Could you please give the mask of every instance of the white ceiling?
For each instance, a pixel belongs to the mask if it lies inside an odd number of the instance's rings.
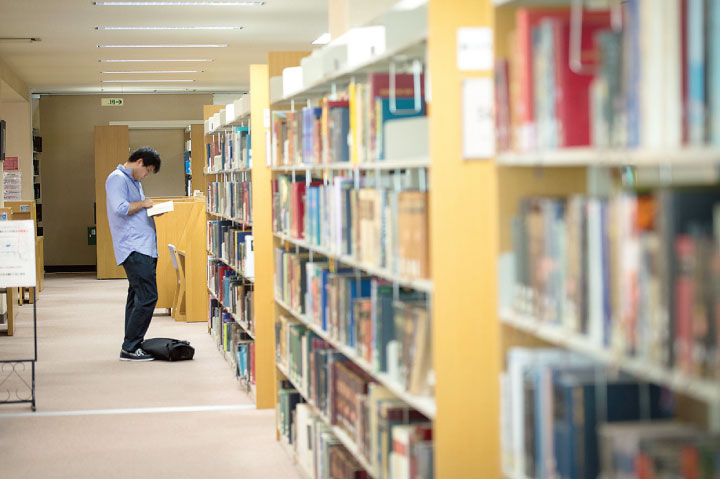
[[[328,0],[266,0],[264,6],[95,6],[91,0],[0,0],[0,37],[38,37],[42,41],[33,43],[0,41],[0,57],[30,88],[33,93],[76,93],[145,91],[182,88],[202,92],[231,92],[247,90],[249,81],[248,64],[267,62],[267,55],[269,51],[311,50],[311,42],[328,29],[327,12]],[[95,30],[99,26],[243,26],[242,30],[216,31],[111,31]],[[98,48],[97,44],[226,44],[228,48]],[[100,63],[100,59],[214,59],[214,62]],[[201,73],[171,74],[103,74],[99,72],[120,70],[205,70]],[[191,79],[192,83],[159,82],[137,83],[102,83],[101,80],[120,80],[124,79],[145,80]]]

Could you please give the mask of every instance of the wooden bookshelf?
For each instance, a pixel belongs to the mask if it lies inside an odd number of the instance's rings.
[[[520,215],[519,201],[524,198],[563,199],[576,195],[606,202],[609,209],[613,209],[615,200],[624,196],[635,198],[644,195],[653,202],[651,221],[652,225],[640,227],[637,221],[631,224],[642,231],[641,235],[634,233],[624,236],[618,231],[624,227],[618,223],[619,216],[610,212],[606,218],[607,224],[596,236],[604,238],[612,238],[612,246],[602,246],[603,254],[609,249],[608,257],[601,260],[603,273],[608,275],[601,280],[603,301],[609,298],[609,303],[599,307],[587,307],[587,313],[574,314],[569,320],[566,310],[555,319],[542,315],[543,306],[537,307],[538,312],[527,312],[527,304],[500,300],[495,302],[496,311],[488,311],[487,317],[500,324],[501,330],[499,340],[501,361],[505,361],[508,349],[514,346],[553,348],[576,353],[593,361],[609,377],[635,378],[640,384],[652,383],[672,391],[676,403],[674,419],[696,426],[698,433],[696,439],[701,442],[703,434],[716,434],[720,429],[720,386],[716,378],[715,366],[708,365],[696,357],[689,360],[677,356],[678,342],[684,341],[677,329],[680,314],[677,309],[667,308],[667,295],[677,296],[677,272],[669,272],[677,262],[676,239],[687,230],[664,230],[658,225],[672,224],[680,213],[672,201],[665,203],[660,198],[660,194],[677,192],[716,191],[720,180],[720,148],[711,144],[712,131],[706,130],[702,139],[693,141],[692,136],[685,131],[683,138],[683,129],[692,130],[692,118],[683,111],[677,115],[665,115],[663,119],[671,117],[672,125],[654,123],[657,115],[648,112],[656,111],[654,102],[662,103],[662,108],[676,100],[678,105],[685,101],[682,95],[689,94],[680,83],[663,78],[661,95],[647,95],[647,88],[652,89],[658,80],[657,76],[650,75],[644,76],[647,70],[637,70],[643,72],[636,83],[623,77],[616,89],[601,101],[617,101],[621,95],[637,94],[641,97],[635,106],[630,102],[614,105],[612,120],[590,107],[590,142],[589,146],[563,147],[525,151],[517,143],[516,129],[521,123],[514,105],[523,95],[512,89],[520,89],[513,81],[520,82],[517,78],[512,78],[513,68],[522,70],[520,56],[513,48],[518,46],[516,40],[518,26],[516,22],[518,8],[569,7],[572,2],[557,0],[493,0],[486,2],[493,13],[495,59],[508,61],[510,74],[510,125],[513,132],[513,149],[498,152],[493,163],[496,171],[488,176],[493,181],[497,196],[491,202],[495,204],[495,218],[488,224],[491,235],[499,237],[495,258],[500,267],[512,252],[515,260],[519,256],[510,234],[518,235],[510,221]],[[620,49],[616,58],[603,57],[604,52],[601,46],[597,46],[598,62],[605,61],[610,64],[615,60],[625,68],[629,63],[638,68],[635,63],[661,62],[663,71],[670,70],[670,76],[676,75],[678,81],[687,67],[680,58],[680,49],[675,50],[672,46],[681,27],[691,29],[690,25],[682,25],[678,18],[671,18],[663,29],[661,34],[668,39],[663,47],[648,43],[652,31],[647,29],[652,22],[642,23],[655,3],[642,1],[632,5],[638,8],[637,14],[640,26],[633,26],[627,19],[628,10],[623,12],[624,20],[619,41]],[[669,248],[654,251],[652,265],[659,268],[646,273],[645,277],[637,276],[633,281],[640,290],[652,281],[662,285],[663,292],[656,296],[638,292],[639,299],[628,300],[642,302],[645,312],[629,312],[629,318],[621,315],[627,311],[627,305],[617,305],[627,298],[623,275],[627,271],[613,263],[618,262],[648,261],[634,258],[650,254],[642,243],[642,234],[650,236],[649,241],[657,240]],[[577,328],[573,326],[580,316],[588,323],[598,318],[599,309],[604,309],[601,330],[594,330],[586,324]],[[623,241],[629,238],[629,242],[637,239],[640,243],[637,250],[626,254],[634,256],[630,259],[619,255],[618,251],[623,251]],[[690,334],[697,334],[695,323],[701,321],[702,313],[693,309],[688,315]],[[591,267],[587,261],[592,253],[584,250],[580,260],[583,270],[588,269],[587,275],[597,274],[598,266]],[[516,284],[510,284],[499,274],[487,273],[497,278],[497,287],[502,296],[503,291],[515,288]],[[643,46],[642,52],[629,52],[628,39],[636,37]],[[657,340],[658,328],[649,333],[650,325],[656,326],[659,322],[666,330],[662,339]],[[517,470],[503,470],[503,477],[525,479]],[[613,6],[613,2],[582,2],[586,5],[598,5],[602,10]],[[707,257],[693,256],[695,264],[713,260],[706,250]],[[435,278],[436,302],[442,283]],[[532,298],[536,305],[548,300],[541,296]],[[557,90],[567,89],[567,85],[555,84],[550,88]],[[633,125],[629,117],[638,112],[637,125]],[[542,118],[534,117],[533,127],[538,129]],[[636,329],[642,320],[642,329],[625,330],[629,322]],[[705,227],[705,218],[698,217],[693,220]],[[596,72],[607,71],[607,65],[598,65]],[[694,308],[699,300],[695,297],[688,300]],[[556,142],[563,145],[561,133],[557,133]],[[574,112],[573,121],[582,113],[579,108]],[[558,113],[553,112],[555,121],[563,122]],[[710,61],[708,56],[702,61],[705,69]],[[622,8],[633,8],[629,2],[623,2]],[[562,221],[570,227],[570,219],[563,217]],[[522,295],[528,287],[524,284],[520,286]],[[542,284],[533,294],[542,294]],[[530,241],[531,233],[526,232],[524,239]],[[531,84],[537,88],[536,79],[530,78]],[[659,142],[671,145],[666,147],[656,146]],[[608,76],[622,75],[613,70]],[[602,133],[607,125],[608,139]],[[593,81],[597,80],[602,74],[595,73]],[[547,252],[540,251],[540,257],[547,257]],[[649,442],[646,449],[651,451],[653,442]],[[585,290],[587,302],[591,293]],[[682,45],[686,41],[679,32]],[[693,267],[693,275],[701,268]],[[593,92],[591,85],[589,94],[592,98]],[[612,128],[622,130],[620,135]],[[609,144],[622,146],[595,146]],[[437,175],[433,176],[434,181],[437,186]],[[670,211],[664,209],[667,205],[671,205]],[[653,22],[657,18],[652,11]],[[633,55],[639,56],[633,63]],[[676,60],[680,70],[674,67]],[[591,215],[586,211],[586,220]],[[443,377],[438,372],[439,382]],[[701,18],[703,25],[709,25]],[[717,35],[716,31],[707,35]],[[699,280],[691,276],[693,282]],[[702,351],[702,346],[699,354],[707,354]],[[545,217],[542,224],[547,225]],[[696,335],[691,341],[697,341]],[[682,120],[675,122],[679,116]],[[551,243],[555,241],[551,235]],[[557,76],[553,81],[558,82]],[[694,250],[693,255],[699,254]]]

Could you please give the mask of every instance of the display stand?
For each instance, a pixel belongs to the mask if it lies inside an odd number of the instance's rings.
[[[32,288],[32,293],[36,294],[36,275],[34,234],[35,226],[33,221],[29,220],[12,221],[0,222],[0,290],[6,291],[12,288]],[[37,301],[33,305],[33,359],[18,359],[0,360],[0,404],[11,404],[30,403],[33,411],[36,411],[35,378],[35,365],[37,361]],[[18,389],[11,391],[10,386],[15,383],[10,378],[16,378],[29,389],[29,396],[25,392]],[[30,385],[22,374],[29,362],[31,369],[31,380]]]

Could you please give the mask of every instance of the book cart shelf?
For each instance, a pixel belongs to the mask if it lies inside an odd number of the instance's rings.
[[[695,93],[685,83],[685,27],[692,31],[692,2],[596,2],[491,0],[480,2],[494,23],[497,153],[482,175],[492,195],[480,208],[488,210],[487,234],[497,238],[497,244],[480,246],[491,257],[487,275],[492,276],[494,298],[483,310],[483,320],[500,325],[491,346],[498,354],[502,385],[493,392],[500,401],[500,430],[490,451],[500,451],[502,477],[513,479],[569,474],[573,467],[586,467],[580,456],[596,458],[601,477],[705,477],[703,458],[718,454],[717,435],[720,431],[720,390],[715,359],[717,312],[713,311],[715,271],[701,264],[714,264],[718,246],[704,246],[716,235],[713,205],[718,195],[720,149],[713,138],[712,99],[704,98],[708,119],[697,121],[682,104]],[[563,402],[563,393],[580,390],[596,399],[598,408],[584,419],[598,444],[569,447],[559,429],[578,430],[578,416],[566,421],[562,407],[574,414],[584,410],[581,403]],[[583,50],[595,42],[597,65],[580,76],[572,67],[573,31],[579,32]],[[642,404],[625,418],[617,418],[622,405],[612,395],[623,386],[641,396]],[[706,46],[705,82],[718,81],[710,68],[720,60],[720,52]],[[563,118],[563,101],[584,88],[585,101],[568,110],[573,116]],[[572,143],[582,116],[589,117],[589,139]],[[570,14],[571,5],[593,4],[594,11],[581,19]],[[590,381],[568,386],[589,369],[596,375]],[[528,115],[534,132],[533,146],[526,143]],[[526,413],[551,417],[528,425]],[[518,399],[527,385],[537,388],[530,398]],[[545,67],[555,69],[553,79],[538,78]],[[550,137],[541,135],[553,120],[558,128]],[[537,98],[539,90],[552,99],[550,107]],[[671,412],[654,410],[668,404],[655,397],[671,401]],[[542,59],[543,48],[555,48],[546,61]],[[548,377],[529,382],[522,374]],[[621,471],[618,465],[621,458],[630,467]],[[555,40],[543,44],[543,35],[549,35]],[[717,33],[707,33],[711,46]],[[698,29],[709,28],[701,17]],[[524,51],[523,34],[530,41]],[[554,414],[540,407],[554,407]]]

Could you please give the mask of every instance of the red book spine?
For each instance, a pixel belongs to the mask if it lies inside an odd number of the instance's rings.
[[[570,21],[562,20],[557,23],[554,48],[555,52],[556,94],[556,113],[560,129],[560,146],[566,147],[579,146],[586,146],[591,143],[590,94],[590,87],[595,75],[575,73],[569,66],[570,28]],[[604,12],[594,13],[586,13],[583,18],[581,45],[581,59],[583,64],[591,68],[597,64],[597,50],[595,42],[596,33],[610,28],[610,15]]]
[[[688,235],[679,235],[675,241],[675,248],[678,265],[678,271],[675,280],[675,339],[676,365],[689,372],[692,366],[692,319],[694,295],[693,275],[694,269],[694,252],[695,246],[692,238]]]

